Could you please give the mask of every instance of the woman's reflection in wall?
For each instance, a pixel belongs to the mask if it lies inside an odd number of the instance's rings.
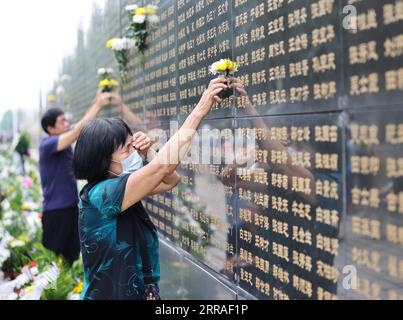
[[[242,173],[247,169],[253,172],[267,172],[268,184],[256,183],[251,179],[242,179],[239,175],[236,181],[236,191],[231,202],[238,203],[237,218],[228,221],[237,231],[237,240],[234,234],[229,234],[227,242],[232,243],[237,243],[238,253],[234,256],[227,254],[227,263],[233,266],[232,273],[239,272],[240,268],[249,272],[286,292],[290,299],[300,297],[297,292],[292,289],[292,275],[296,274],[312,282],[314,289],[318,284],[327,292],[337,293],[337,283],[330,281],[325,281],[317,275],[317,268],[318,260],[332,266],[334,257],[322,253],[315,248],[315,238],[318,233],[324,234],[337,238],[338,234],[338,222],[333,230],[315,221],[316,208],[321,207],[326,208],[334,204],[328,204],[326,199],[316,196],[316,183],[317,179],[341,182],[341,177],[338,173],[334,174],[323,174],[305,167],[293,165],[292,160],[292,153],[305,152],[310,154],[312,164],[316,152],[327,153],[326,146],[309,142],[292,142],[288,140],[271,140],[269,135],[268,139],[256,140],[256,149],[267,150],[269,157],[267,163],[256,161],[255,154],[242,150],[235,150],[235,154],[239,153],[254,157],[253,161],[248,161],[243,165],[235,162],[227,165],[227,169],[233,175],[221,178],[223,183],[228,185],[232,184],[237,173]],[[270,135],[270,122],[278,121],[275,126],[285,126],[289,127],[300,121],[297,117],[288,123],[276,118],[266,118],[258,117],[258,113],[251,102],[243,85],[238,79],[234,79],[233,83],[235,94],[235,99],[241,97],[250,119],[241,123],[240,128],[262,128]],[[311,257],[312,261],[312,267],[309,273],[301,271],[301,269],[292,262],[294,251],[302,252]],[[293,228],[297,224],[312,233],[311,246],[293,241]],[[310,193],[291,191],[291,179],[294,176],[309,180]],[[288,246],[290,260],[286,264],[273,253],[273,241]],[[270,182],[272,173],[286,175],[288,179],[288,187],[284,189],[273,188]],[[309,208],[309,219],[301,220],[292,212],[291,207],[293,203],[304,204],[305,208]],[[273,197],[282,198],[288,201],[287,213],[280,213],[274,208],[272,203]],[[273,221],[279,221],[288,223],[287,238],[273,231]],[[271,151],[285,152],[288,160],[284,163],[274,163],[270,161]],[[278,276],[273,278],[273,269],[274,265],[282,267],[289,275],[288,281],[279,281]],[[256,204],[253,198],[255,193],[269,196],[268,207]],[[267,239],[269,246],[256,246],[256,239]],[[249,290],[256,290],[255,294],[259,293],[254,283],[249,283]],[[263,264],[255,257],[262,258],[269,263],[268,268]],[[252,199],[240,195],[241,194],[252,194]],[[252,234],[252,241],[248,241],[249,234]],[[315,291],[311,298],[317,298]],[[252,260],[248,252],[253,254]]]

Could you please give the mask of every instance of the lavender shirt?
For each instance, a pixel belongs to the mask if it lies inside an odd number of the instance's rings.
[[[40,145],[39,152],[40,153],[39,166],[44,200],[43,203],[43,212],[68,208],[73,207],[78,205],[78,193],[77,184],[73,173],[72,164],[73,153],[72,146],[60,152],[57,151],[57,147],[59,136],[51,136],[42,140]]]

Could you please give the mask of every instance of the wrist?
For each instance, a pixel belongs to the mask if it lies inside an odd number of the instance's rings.
[[[102,109],[102,107],[98,102],[94,102],[92,106],[92,108],[96,109],[98,111]]]
[[[206,112],[202,105],[198,104],[195,108],[191,114],[193,116],[198,120],[203,120],[203,118],[209,113],[207,112]]]

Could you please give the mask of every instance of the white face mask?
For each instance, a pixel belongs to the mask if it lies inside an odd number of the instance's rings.
[[[134,151],[129,157],[123,160],[118,161],[114,160],[112,160],[113,162],[120,163],[122,167],[122,172],[118,175],[113,172],[109,171],[113,174],[119,177],[123,176],[127,174],[130,174],[138,170],[143,167],[143,161],[140,155],[137,151]]]

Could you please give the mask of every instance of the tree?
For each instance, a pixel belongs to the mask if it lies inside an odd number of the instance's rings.
[[[1,131],[6,132],[12,132],[13,130],[13,112],[10,110],[8,110],[4,113],[0,126]]]

